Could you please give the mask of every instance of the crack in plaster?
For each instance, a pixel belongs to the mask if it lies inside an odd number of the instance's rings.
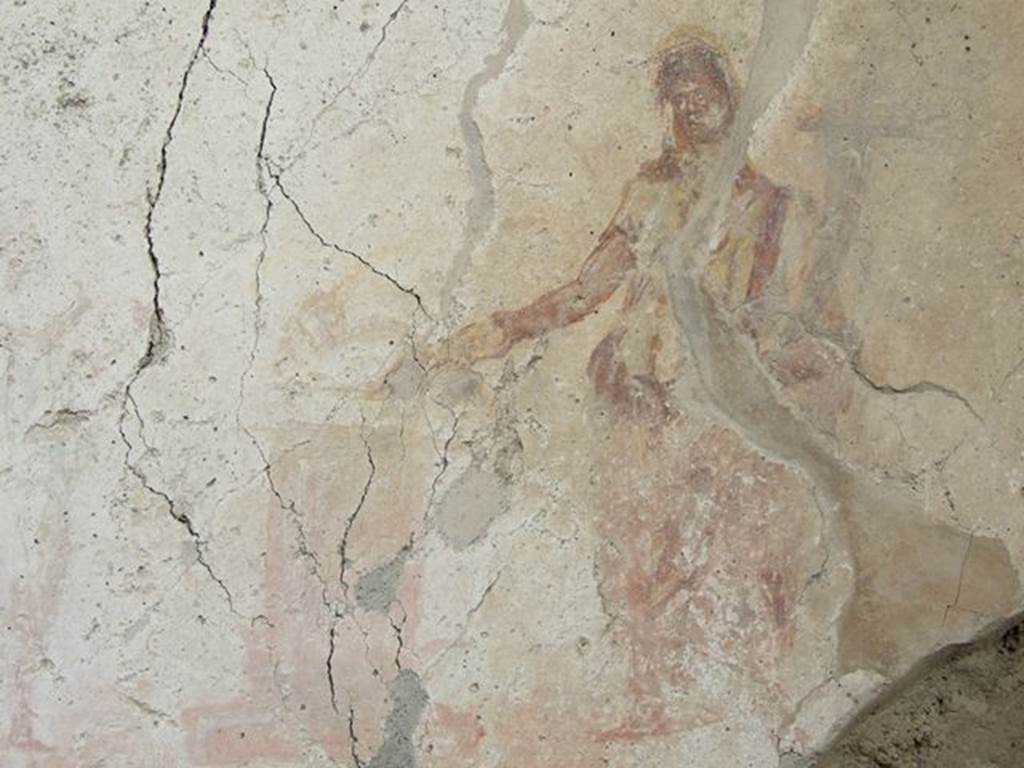
[[[345,579],[346,572],[348,564],[347,555],[348,540],[352,529],[356,521],[363,509],[370,489],[376,474],[376,466],[369,441],[364,435],[363,440],[366,451],[366,455],[369,467],[369,472],[356,507],[350,515],[347,520],[338,551],[340,558],[339,581],[347,596],[349,587]]]
[[[945,626],[950,613],[957,609],[961,597],[966,569],[975,537],[974,533],[971,532],[966,543],[963,557],[960,566],[956,590],[953,600],[947,605],[943,615],[942,625]]]
[[[428,673],[442,661],[450,651],[459,645],[464,639],[469,630],[472,617],[480,610],[504,573],[505,567],[501,567],[484,589],[474,604],[466,614],[464,623],[455,639],[446,645],[425,668],[424,673]]]
[[[174,131],[183,110],[185,97],[193,69],[205,46],[213,16],[218,0],[211,0],[202,18],[200,36],[182,76],[173,113],[166,129],[160,152],[156,184],[153,190],[147,189],[148,209],[146,214],[144,230],[148,257],[153,273],[153,312],[147,346],[129,387],[133,384],[141,372],[162,357],[169,345],[169,333],[162,304],[160,283],[163,273],[153,237],[153,219],[164,190],[168,166],[168,152],[174,137]]]
[[[185,528],[193,543],[197,561],[218,586],[226,598],[230,612],[241,618],[246,618],[253,622],[259,617],[245,617],[236,610],[232,595],[222,578],[217,575],[208,561],[204,552],[206,542],[201,538],[188,514],[178,510],[174,501],[169,494],[153,486],[143,471],[131,459],[134,448],[124,429],[124,413],[118,423],[118,429],[121,440],[125,447],[124,464],[127,471],[135,477],[146,491],[164,502],[171,517]],[[139,414],[134,399],[130,394],[125,395]],[[140,435],[145,427],[140,417],[139,422]]]
[[[851,368],[860,380],[869,387],[879,393],[889,395],[922,394],[938,394],[954,400],[964,406],[976,421],[984,423],[984,420],[971,403],[957,391],[949,387],[927,380],[916,382],[907,386],[898,387],[874,381],[862,368],[856,356],[850,362]]]
[[[323,247],[329,248],[356,261],[366,268],[375,275],[384,279],[401,292],[414,299],[418,309],[431,320],[434,319],[426,309],[420,295],[415,289],[405,285],[358,253],[326,239],[312,224],[296,200],[285,188],[280,173],[273,175],[276,187],[282,195],[291,205],[307,230],[319,243]]]
[[[243,618],[235,608],[232,595],[222,578],[217,575],[208,561],[204,552],[205,543],[200,536],[188,514],[177,509],[174,501],[169,494],[153,486],[144,472],[131,460],[134,448],[125,430],[129,402],[139,423],[139,432],[147,451],[152,449],[145,443],[143,421],[140,410],[132,392],[133,388],[145,370],[162,359],[169,347],[170,336],[161,299],[161,280],[163,273],[153,234],[153,219],[165,187],[168,167],[168,153],[174,138],[174,132],[183,110],[185,98],[192,72],[199,56],[203,53],[218,0],[210,0],[202,18],[199,38],[181,78],[174,110],[165,132],[161,147],[155,187],[147,190],[148,207],[144,224],[147,257],[153,273],[152,288],[152,312],[146,348],[125,388],[122,403],[122,411],[118,420],[118,432],[125,447],[124,466],[146,491],[164,502],[171,517],[185,528],[193,542],[197,560],[224,595],[231,613]],[[260,617],[251,617],[250,623]]]
[[[358,753],[358,738],[355,732],[355,714],[354,707],[350,704],[348,711],[348,729],[350,740],[351,750],[351,755],[355,763],[356,768],[363,768],[364,764]]]
[[[348,79],[345,83],[323,106],[312,119],[308,132],[300,148],[293,156],[291,162],[285,166],[289,169],[303,157],[316,132],[318,126],[323,117],[334,108],[340,98],[345,94],[351,92],[356,82],[360,80],[366,75],[387,39],[387,35],[390,28],[408,4],[409,0],[402,0],[399,4],[389,15],[381,27],[381,32],[377,41],[368,53],[360,66]],[[361,120],[346,134],[350,136],[351,130],[369,120]]]

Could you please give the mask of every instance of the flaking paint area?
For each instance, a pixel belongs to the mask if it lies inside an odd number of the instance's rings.
[[[619,433],[597,457],[599,465],[618,469],[604,474],[594,496],[596,532],[603,543],[596,561],[606,608],[613,617],[609,631],[630,657],[626,696],[632,705],[621,722],[608,723],[593,733],[598,741],[629,741],[676,732],[708,720],[725,716],[729,706],[712,692],[711,677],[725,668],[744,668],[757,683],[765,707],[778,696],[778,669],[792,647],[797,628],[796,606],[802,579],[810,569],[810,548],[794,547],[790,535],[814,542],[817,524],[803,480],[743,446],[735,434],[722,428],[707,428],[684,450],[672,436],[618,424]],[[628,453],[632,467],[616,466],[615,456]],[[688,702],[677,696],[680,690],[701,691]]]

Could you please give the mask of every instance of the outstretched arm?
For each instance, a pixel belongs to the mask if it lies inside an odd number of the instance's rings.
[[[504,356],[517,342],[539,338],[550,331],[568,326],[580,320],[610,298],[636,264],[636,257],[626,232],[619,225],[611,225],[603,234],[574,279],[545,293],[530,303],[517,309],[496,311],[485,319],[463,327],[451,337],[449,352],[453,357],[467,363]]]

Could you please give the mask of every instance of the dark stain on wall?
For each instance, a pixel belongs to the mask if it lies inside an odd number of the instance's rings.
[[[953,647],[926,661],[912,674],[847,728],[821,756],[810,764],[817,768],[1018,768],[1024,765],[1024,615],[1020,615],[973,643]]]

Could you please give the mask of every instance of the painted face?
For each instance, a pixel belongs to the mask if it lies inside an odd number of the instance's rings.
[[[713,49],[701,42],[694,42],[669,51],[664,57],[657,78],[658,101],[672,110],[674,131],[688,143],[710,143],[722,138],[732,122],[735,108],[731,85],[720,57]]]

